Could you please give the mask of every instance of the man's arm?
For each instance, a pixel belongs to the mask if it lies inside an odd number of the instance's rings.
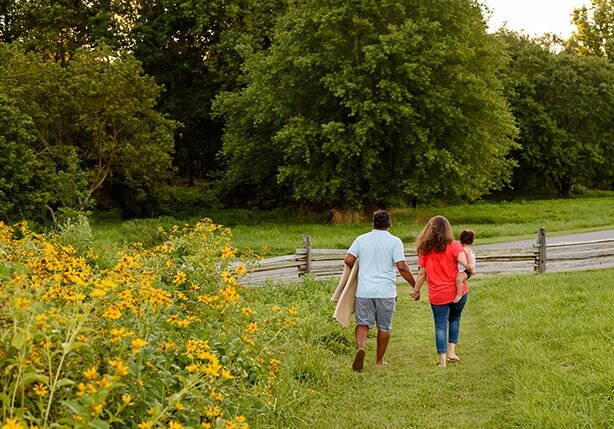
[[[349,253],[347,253],[344,259],[344,263],[350,267],[352,269],[357,258],[353,254]]]
[[[412,274],[410,269],[406,262],[407,261],[398,261],[400,262],[396,262],[396,266],[399,271],[399,272],[404,279],[413,287],[416,283],[415,279]]]

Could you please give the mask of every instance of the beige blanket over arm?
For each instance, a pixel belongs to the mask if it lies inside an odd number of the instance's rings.
[[[331,298],[332,301],[337,303],[333,316],[334,319],[344,327],[347,327],[355,311],[356,294],[358,282],[358,262],[357,260],[351,270],[345,263],[342,276],[339,280],[338,285]]]

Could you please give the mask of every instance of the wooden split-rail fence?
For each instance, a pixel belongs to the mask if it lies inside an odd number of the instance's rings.
[[[544,228],[539,228],[536,243],[531,246],[524,247],[500,249],[476,250],[477,268],[476,276],[507,274],[558,272],[614,267],[614,239],[554,243],[547,244]],[[295,254],[264,259],[258,262],[243,281],[247,285],[261,285],[268,282],[286,282],[294,280],[299,281],[308,277],[317,280],[329,279],[339,277],[343,270],[343,260],[347,252],[347,249],[312,249],[310,236],[305,236],[303,247],[296,250]],[[415,276],[418,270],[416,249],[405,248],[405,258]]]

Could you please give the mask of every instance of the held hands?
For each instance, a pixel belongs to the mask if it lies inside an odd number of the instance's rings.
[[[420,298],[420,291],[415,288],[414,287],[410,293],[410,295],[414,300],[418,301]]]

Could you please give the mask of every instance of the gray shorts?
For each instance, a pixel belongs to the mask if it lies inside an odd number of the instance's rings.
[[[375,323],[381,332],[390,332],[392,327],[392,316],[395,310],[396,304],[396,298],[363,298],[357,297],[356,299],[355,316],[357,325],[365,325],[372,329]]]

